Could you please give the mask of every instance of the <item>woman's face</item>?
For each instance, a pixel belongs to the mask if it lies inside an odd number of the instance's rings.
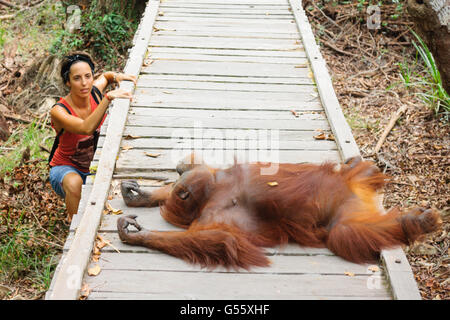
[[[82,97],[89,97],[93,84],[94,79],[93,78],[92,71],[88,63],[80,61],[75,63],[71,66],[69,76],[69,80],[67,84],[70,88],[70,93]]]

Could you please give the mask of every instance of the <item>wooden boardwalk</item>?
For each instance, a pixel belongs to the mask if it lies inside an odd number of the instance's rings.
[[[159,208],[126,208],[120,194],[120,180],[134,178],[149,191],[177,179],[175,168],[177,160],[196,149],[211,165],[222,166],[232,163],[234,155],[241,161],[253,160],[298,163],[305,162],[340,161],[360,153],[335,96],[327,70],[299,1],[287,0],[168,0],[160,1],[150,0],[134,40],[134,46],[124,72],[139,75],[137,88],[126,82],[120,86],[134,91],[133,102],[116,101],[104,126],[93,166],[98,166],[97,175],[84,186],[79,212],[74,218],[61,260],[46,299],[78,299],[81,285],[87,284],[91,290],[88,299],[405,299],[421,299],[408,263],[401,248],[384,252],[378,265],[358,265],[343,260],[326,249],[303,248],[295,245],[266,249],[273,264],[268,268],[255,268],[248,272],[227,271],[222,268],[208,271],[157,251],[122,244],[116,230],[117,214],[103,215],[104,201],[127,214],[135,214],[140,225],[153,230],[177,230],[159,216]],[[93,242],[98,233],[113,244],[103,248],[98,262],[91,261]],[[102,268],[98,276],[88,276],[86,271],[97,263]],[[321,131],[335,136],[335,140],[315,140]],[[152,158],[146,154],[160,154]]]

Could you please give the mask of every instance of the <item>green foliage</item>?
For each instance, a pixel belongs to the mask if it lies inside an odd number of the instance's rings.
[[[4,28],[0,28],[0,48],[2,48],[5,42],[5,36],[6,30]]]
[[[46,159],[48,157],[48,153],[42,150],[40,146],[41,143],[45,144],[46,148],[50,149],[54,139],[45,139],[45,138],[54,136],[53,131],[49,129],[40,127],[34,122],[28,126],[23,132],[15,131],[3,145],[7,151],[9,148],[14,149],[7,153],[3,149],[0,159],[0,176],[4,177],[6,172],[11,172],[20,162],[24,151],[28,148],[30,149],[30,160],[39,159],[43,159],[42,166],[47,166]]]
[[[36,245],[37,240],[43,241],[45,238],[33,229],[25,226],[23,229],[16,230],[13,234],[7,237],[3,237],[0,241],[0,265],[2,266],[0,270],[0,281],[5,282],[14,281],[20,279],[27,279],[31,281],[33,287],[41,292],[49,289],[52,275],[56,267],[57,263],[57,253],[53,250],[49,250],[44,246]],[[3,218],[7,219],[8,215]],[[24,216],[22,215],[19,220]]]
[[[48,49],[49,46],[57,36],[59,30],[64,19],[64,12],[61,7],[54,4],[50,1],[46,1],[42,5],[30,8],[26,10],[18,12],[13,19],[0,20],[0,48],[10,43],[17,43],[17,54],[22,55],[22,59],[27,60],[39,56]],[[3,57],[3,50],[0,50],[0,62]]]
[[[416,64],[419,57],[420,57],[424,65],[424,72],[422,73],[412,72],[408,65],[404,63],[399,64],[400,71],[400,75],[406,87],[411,87],[413,86],[420,87],[422,92],[418,93],[422,99],[430,108],[434,110],[436,114],[443,113],[447,119],[450,115],[450,97],[443,87],[441,76],[438,68],[432,54],[427,46],[424,42],[412,29],[411,32],[417,41],[416,43],[413,39],[412,43],[417,52],[416,59]]]
[[[401,62],[397,63],[398,66],[400,70],[400,77],[407,88],[413,85],[414,79],[414,74],[412,69],[407,61],[403,61],[405,62]],[[417,62],[416,60],[416,62],[415,65]]]
[[[58,39],[52,44],[51,53],[62,56],[73,50],[80,50],[91,51],[95,58],[100,59],[106,63],[106,67],[115,66],[118,62],[118,58],[120,54],[126,54],[127,49],[131,46],[131,41],[133,38],[134,32],[137,27],[137,22],[133,22],[129,20],[121,14],[113,11],[106,14],[99,13],[95,0],[93,1],[89,9],[87,9],[81,14],[80,23],[80,29],[76,30],[74,34],[66,31],[60,32]]]

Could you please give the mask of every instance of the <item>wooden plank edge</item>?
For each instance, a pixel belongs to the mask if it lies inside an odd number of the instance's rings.
[[[422,299],[410,265],[404,252],[401,247],[397,247],[396,249],[384,250],[381,253],[382,262],[386,271],[386,277],[390,286],[393,297],[397,300],[420,300]]]
[[[111,122],[107,130],[105,145],[109,146],[110,153],[103,153],[100,159],[99,166],[91,193],[90,192],[88,203],[78,227],[71,247],[64,258],[63,257],[58,265],[59,270],[54,276],[52,292],[45,298],[51,300],[74,300],[79,298],[79,293],[85,270],[88,264],[96,234],[101,220],[104,203],[107,197],[117,156],[128,111],[131,101],[127,99],[118,99],[114,101],[110,114]],[[133,41],[133,46],[126,65],[123,72],[138,76],[144,60],[158,11],[159,5],[159,0],[149,0]],[[120,88],[133,92],[135,88],[131,81],[121,83]]]
[[[308,58],[311,66],[323,106],[328,118],[343,160],[349,159],[354,156],[361,156],[360,152],[347,121],[346,121],[332,85],[331,79],[326,67],[326,63],[321,54],[317,44],[307,17],[302,6],[302,1],[289,0],[303,43]],[[383,250],[381,253],[382,262],[386,270],[386,276],[388,279],[394,299],[401,300],[416,300],[421,298],[418,288],[413,276],[411,268],[403,250],[399,247],[391,250]],[[399,260],[404,269],[399,270],[398,263],[394,262]]]

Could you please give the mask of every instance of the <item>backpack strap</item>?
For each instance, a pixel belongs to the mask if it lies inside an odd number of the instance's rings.
[[[59,144],[59,139],[62,134],[64,130],[63,127],[58,133],[55,138],[48,160],[48,163],[49,165],[57,148]],[[58,102],[58,103],[54,104],[62,107],[70,114],[71,114],[70,110],[63,104]]]
[[[93,95],[94,100],[97,104],[98,105],[103,98],[103,96],[99,89],[95,86],[93,86],[91,91],[92,97]],[[97,98],[100,97],[100,99]]]

